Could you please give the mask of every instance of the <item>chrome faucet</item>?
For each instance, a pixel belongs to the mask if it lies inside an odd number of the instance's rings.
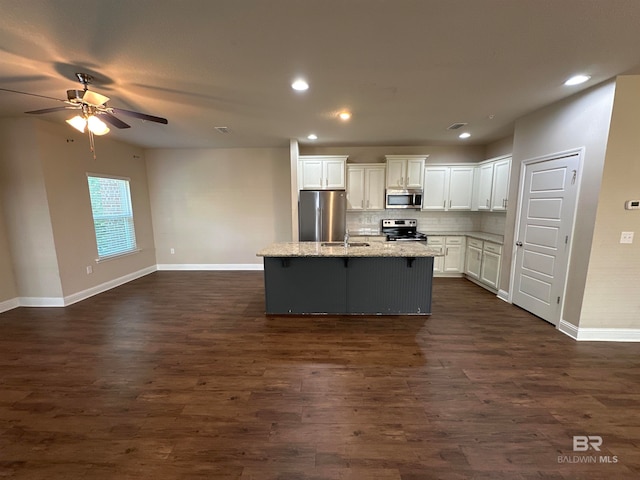
[[[348,228],[345,233],[344,240],[344,246],[345,248],[348,247],[349,239],[349,233]]]

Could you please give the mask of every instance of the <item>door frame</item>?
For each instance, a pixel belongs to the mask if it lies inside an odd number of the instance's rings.
[[[573,247],[573,243],[582,182],[582,175],[584,168],[584,162],[585,146],[547,154],[522,161],[520,165],[520,176],[518,188],[518,193],[516,215],[513,232],[509,290],[508,297],[508,302],[513,304],[513,294],[516,277],[516,265],[517,247],[514,245],[518,238],[518,234],[522,220],[522,204],[524,195],[526,167],[530,165],[563,158],[576,155],[578,156],[578,171],[576,177],[575,201],[572,222],[570,228],[570,239],[569,243],[564,277],[562,280],[562,291],[558,322],[554,325],[557,330],[563,320],[565,304],[567,283],[571,265],[571,258]],[[542,319],[548,322],[554,324],[548,320]]]

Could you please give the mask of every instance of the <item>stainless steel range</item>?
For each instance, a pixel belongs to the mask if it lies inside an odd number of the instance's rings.
[[[383,219],[382,222],[381,233],[387,236],[387,241],[427,241],[427,235],[417,231],[417,219]]]

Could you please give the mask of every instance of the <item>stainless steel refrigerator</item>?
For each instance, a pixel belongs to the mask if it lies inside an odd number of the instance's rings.
[[[340,241],[344,240],[346,228],[346,190],[301,190],[299,194],[299,241]]]

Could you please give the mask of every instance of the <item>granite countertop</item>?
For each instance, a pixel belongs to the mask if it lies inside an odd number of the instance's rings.
[[[443,232],[422,232],[427,234],[427,237],[446,236],[465,236],[491,242],[502,245],[504,241],[504,237],[501,235],[494,234],[483,232],[455,231],[447,231]]]
[[[442,256],[440,249],[427,246],[424,242],[371,242],[370,246],[354,247],[335,246],[329,247],[321,246],[321,242],[283,242],[281,243],[274,243],[259,251],[256,255],[263,257],[429,257]]]

